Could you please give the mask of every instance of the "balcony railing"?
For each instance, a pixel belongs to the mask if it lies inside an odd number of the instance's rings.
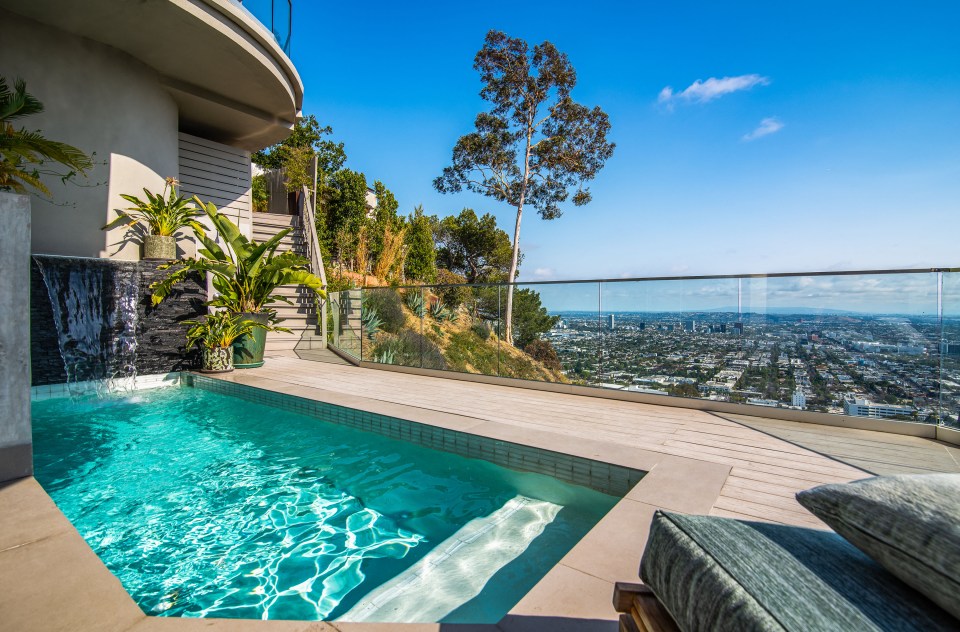
[[[335,314],[330,343],[365,362],[572,384],[638,393],[746,404],[761,409],[781,408],[960,427],[960,269],[943,269],[652,278],[514,284],[513,342],[503,340],[508,284],[450,285],[355,289],[330,295]]]
[[[289,57],[291,53],[292,15],[292,0],[237,0],[246,10],[271,31],[283,51]]]

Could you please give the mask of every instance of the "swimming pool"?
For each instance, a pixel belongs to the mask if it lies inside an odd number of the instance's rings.
[[[620,498],[540,474],[520,471],[255,402],[197,388],[175,387],[103,398],[49,399],[32,404],[36,478],[146,613],[161,616],[392,621],[497,622]]]

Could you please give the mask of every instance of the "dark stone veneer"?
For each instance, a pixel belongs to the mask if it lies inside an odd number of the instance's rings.
[[[206,315],[206,282],[198,273],[177,286],[175,292],[157,307],[150,304],[150,284],[164,277],[169,272],[157,269],[164,262],[142,261],[136,263],[139,274],[140,295],[137,318],[137,353],[136,368],[139,375],[157,374],[192,368],[196,359],[195,352],[185,353],[185,326],[181,322]],[[30,318],[32,385],[63,383],[67,379],[58,343],[58,336],[46,286],[39,268],[34,260],[31,265]]]

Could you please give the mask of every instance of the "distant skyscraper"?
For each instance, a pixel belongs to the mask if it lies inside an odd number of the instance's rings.
[[[798,388],[793,394],[792,399],[792,403],[794,407],[804,410],[806,406],[806,400],[805,395],[802,390]]]
[[[742,336],[743,334],[743,323],[741,322],[737,322],[733,324],[733,332],[735,335]]]
[[[639,329],[641,330],[645,330],[645,322],[641,322],[640,324],[639,322]]]
[[[614,314],[609,314],[608,317],[608,328],[611,330],[615,329],[615,318]]]
[[[696,320],[684,320],[683,323],[683,329],[688,332],[693,332],[696,328]]]

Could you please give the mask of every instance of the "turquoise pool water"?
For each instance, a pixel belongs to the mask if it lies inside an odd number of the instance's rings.
[[[406,621],[497,622],[619,499],[542,475],[513,471],[482,460],[467,458],[195,388],[180,387],[90,399],[52,399],[32,404],[36,478],[146,613],[161,616]]]

